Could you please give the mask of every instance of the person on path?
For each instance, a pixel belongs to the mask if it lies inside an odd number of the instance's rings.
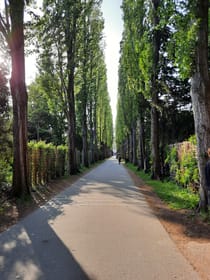
[[[119,165],[121,162],[121,155],[119,154],[118,159]]]

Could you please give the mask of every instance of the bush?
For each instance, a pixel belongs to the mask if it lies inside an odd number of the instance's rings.
[[[1,187],[6,184],[7,185],[11,185],[12,183],[12,146],[10,141],[7,145],[1,145],[0,150],[0,187]]]
[[[171,178],[175,181],[181,186],[187,188],[189,187],[193,189],[193,190],[197,190],[199,183],[199,175],[197,163],[196,148],[195,144],[196,144],[195,136],[191,136],[188,141],[183,142],[175,145],[170,148],[166,159],[165,163],[169,165]]]
[[[68,147],[63,145],[59,145],[61,146],[57,146],[56,153],[56,177],[61,177],[65,175],[67,169],[66,164],[67,166],[67,157]]]
[[[28,179],[31,186],[42,185],[46,184],[48,182],[53,179],[62,177],[66,174],[67,158],[67,152],[68,150],[67,146],[62,145],[57,147],[50,143],[47,144],[43,141],[35,142],[37,141],[30,141],[28,144],[28,162],[29,166]],[[12,148],[8,149],[3,152],[3,148],[0,154],[0,186],[7,184],[12,185]]]
[[[129,163],[125,165],[134,172],[147,184],[152,187],[153,187],[153,189],[161,199],[167,203],[172,209],[195,209],[199,201],[199,197],[198,195],[193,193],[189,188],[180,188],[179,186],[172,182],[160,181],[156,180],[152,180],[150,174],[146,174],[142,171],[137,171],[136,167],[130,163]]]
[[[28,143],[29,159],[29,178],[31,185],[41,185],[45,184],[51,180],[57,178],[61,177],[65,175],[66,166],[66,162],[67,146],[59,146],[57,147],[50,143],[47,144],[43,141],[36,142],[32,141]]]
[[[8,162],[7,159],[1,157],[0,160],[0,188],[3,184],[7,183],[5,184],[11,184],[12,180],[12,167],[11,163]]]

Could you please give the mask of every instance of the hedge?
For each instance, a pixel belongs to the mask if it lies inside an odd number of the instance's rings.
[[[36,142],[31,140],[28,145],[29,172],[29,179],[30,185],[34,186],[39,185],[43,185],[49,182],[50,180],[64,176],[66,171],[67,161],[67,150],[68,150],[67,146],[55,146],[51,143],[47,144],[43,141]]]

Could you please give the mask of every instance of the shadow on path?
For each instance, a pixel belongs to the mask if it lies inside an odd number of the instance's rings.
[[[8,232],[4,232],[1,236],[0,255],[0,279],[3,280],[25,279],[32,280],[49,280],[56,280],[60,279],[64,280],[75,279],[79,279],[83,280],[90,279],[88,276],[69,250],[56,234],[48,223],[46,217],[46,213],[44,210],[40,209],[18,224],[10,229]]]

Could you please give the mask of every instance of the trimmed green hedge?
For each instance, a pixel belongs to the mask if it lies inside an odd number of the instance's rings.
[[[36,142],[31,140],[28,145],[29,170],[29,181],[32,186],[37,185],[44,185],[52,179],[58,178],[64,176],[66,171],[67,159],[67,150],[68,150],[67,146],[55,146],[51,143],[47,144],[43,141]]]

